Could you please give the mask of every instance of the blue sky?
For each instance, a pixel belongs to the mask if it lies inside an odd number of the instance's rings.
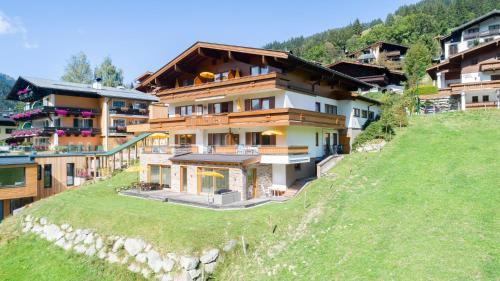
[[[17,0],[13,1],[2,0],[0,4],[0,72],[16,77],[22,75],[59,79],[63,72],[68,58],[73,54],[82,51],[87,54],[92,65],[100,64],[105,56],[110,56],[115,64],[124,70],[125,80],[128,84],[137,76],[147,70],[156,70],[196,41],[203,41],[259,47],[273,40],[284,40],[294,36],[309,35],[331,28],[343,26],[352,22],[357,18],[364,22],[377,18],[383,18],[401,5],[418,2],[415,0],[403,0],[295,1],[258,1],[227,1],[223,0],[215,1],[120,1],[116,0],[98,1]]]

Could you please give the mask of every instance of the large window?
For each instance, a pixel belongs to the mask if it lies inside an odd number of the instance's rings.
[[[246,145],[258,146],[259,145],[276,145],[276,136],[274,135],[262,135],[261,132],[247,132],[246,135]]]
[[[232,112],[232,108],[233,104],[232,102],[224,102],[220,103],[214,103],[208,104],[208,113],[211,114],[216,114]]]
[[[68,186],[72,186],[74,185],[75,167],[74,163],[67,163],[66,166],[66,185]]]
[[[92,128],[93,126],[93,121],[92,119],[74,118],[73,123],[73,127],[76,128]]]
[[[267,66],[252,66],[250,69],[251,75],[254,76],[266,74],[270,73],[269,72],[269,67]]]
[[[266,97],[268,98],[263,98],[247,100],[245,102],[245,110],[249,111],[250,110],[261,110],[274,109],[275,107],[275,97]]]
[[[473,96],[472,98],[472,102],[475,103],[479,102],[479,100],[478,96]]]
[[[192,145],[196,144],[196,135],[192,134],[177,134],[179,135],[175,135],[175,144],[178,145]]]
[[[189,105],[187,106],[182,106],[176,107],[176,115],[179,116],[192,116],[193,114],[194,107],[193,105]]]
[[[12,168],[1,168],[0,171],[0,188],[3,187],[20,187],[25,186],[25,168],[23,167],[14,167]]]
[[[126,102],[123,100],[113,100],[112,103],[112,108],[122,108],[126,107]]]
[[[211,193],[221,189],[230,189],[229,184],[229,169],[221,169],[203,168],[199,168],[199,172],[201,179],[201,193]],[[213,175],[203,175],[204,172],[214,172],[218,174],[217,176]]]
[[[124,126],[126,126],[126,123],[124,119],[113,119],[113,127]]]
[[[489,95],[483,95],[482,100],[484,102],[489,102]]]
[[[356,108],[353,108],[354,113],[354,117],[360,117],[360,109]]]
[[[325,104],[325,113],[331,114],[333,115],[337,115],[337,106],[328,104]]]
[[[168,188],[170,188],[171,182],[171,167],[169,166],[154,165],[150,165],[149,168],[149,182],[152,183],[161,184]]]
[[[44,188],[51,188],[52,186],[52,165],[50,164],[45,164],[44,167],[44,178],[43,180],[44,184]]]
[[[159,184],[160,182],[160,166],[158,165],[151,165],[150,168],[150,180],[149,178],[150,183],[155,183]]]

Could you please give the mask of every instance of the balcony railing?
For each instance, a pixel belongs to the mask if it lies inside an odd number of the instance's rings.
[[[15,138],[33,137],[40,136],[52,136],[55,132],[59,137],[68,136],[94,136],[100,133],[100,129],[96,128],[84,128],[62,127],[44,127],[40,128],[33,128],[16,130],[12,132],[11,136]]]
[[[492,102],[486,102],[468,103],[467,102],[466,107],[467,109],[478,108],[491,108],[498,107],[498,102],[494,101],[490,101]]]
[[[345,128],[345,116],[328,114],[305,110],[292,108],[277,108],[273,109],[235,112],[216,115],[188,116],[154,119],[150,119],[149,124],[131,125],[127,127],[127,132],[157,132],[181,130],[200,128],[216,128],[220,127],[229,128],[235,128],[261,126],[276,126],[305,125],[341,129]]]
[[[95,117],[95,116],[100,114],[99,110],[95,109],[81,108],[58,106],[57,107],[51,106],[41,106],[30,110],[26,110],[25,112],[15,114],[11,116],[14,120],[19,121],[24,121],[31,120],[48,117],[50,114],[54,114],[58,116],[69,116],[89,118]]]
[[[491,30],[484,31],[480,33],[480,36],[483,37],[492,36],[500,34],[500,29],[489,29]]]
[[[144,153],[149,153],[170,154],[175,155],[187,153],[216,154],[243,155],[295,155],[308,154],[308,146],[276,146],[272,145],[252,146],[243,145],[223,146],[203,146],[199,147],[194,145],[192,146],[153,146],[144,148]]]
[[[141,109],[126,107],[120,108],[116,108],[116,107],[110,109],[110,114],[114,114],[131,115],[143,116],[147,116],[149,115],[149,111],[146,109]]]
[[[111,126],[113,127],[109,127],[109,133],[116,134],[123,134],[127,133],[126,126]]]

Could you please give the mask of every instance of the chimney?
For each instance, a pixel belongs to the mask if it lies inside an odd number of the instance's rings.
[[[100,77],[96,77],[95,80],[92,85],[92,88],[100,90],[101,88],[102,90],[102,85],[101,83],[102,79]]]

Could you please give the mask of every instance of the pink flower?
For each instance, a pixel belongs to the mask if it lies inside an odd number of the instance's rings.
[[[56,114],[59,116],[66,116],[68,113],[68,111],[64,109],[55,109]]]
[[[58,129],[57,131],[56,129],[56,134],[60,137],[65,135],[65,134],[64,130],[62,130]]]
[[[90,118],[92,114],[92,112],[90,111],[82,111],[81,114],[83,118]]]

